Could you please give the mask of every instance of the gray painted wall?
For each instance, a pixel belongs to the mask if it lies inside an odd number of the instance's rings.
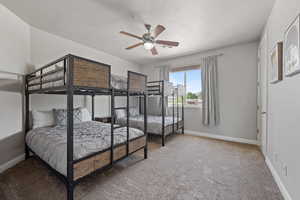
[[[29,64],[30,60],[30,28],[28,24],[24,22],[13,13],[5,7],[0,4],[0,36],[0,70],[17,73],[24,73],[26,68],[25,69],[26,64]]]
[[[298,156],[300,149],[300,125],[299,121],[300,117],[300,91],[299,87],[300,83],[300,74],[290,77],[284,77],[284,80],[275,84],[269,84],[268,97],[268,137],[267,141],[268,145],[267,151],[267,155],[277,172],[293,200],[300,199],[300,192],[299,188],[300,182],[300,160]],[[285,30],[300,12],[300,0],[277,0],[268,21],[265,31],[267,34],[268,52],[270,53],[277,41],[283,41]],[[289,174],[285,175],[285,165]]]
[[[1,140],[0,141],[0,150],[1,154],[0,159],[0,165],[1,165],[23,154],[24,152],[25,147],[24,144],[24,133],[22,132],[17,132],[19,133],[14,133],[7,137]]]
[[[218,70],[219,74],[219,86],[220,108],[221,120],[220,125],[208,127],[202,125],[202,112],[201,108],[185,108],[185,119],[186,129],[191,131],[202,132],[237,138],[241,138],[255,140],[257,136],[256,131],[256,98],[257,62],[257,56],[258,42],[253,42],[251,43],[241,44],[221,49],[183,57],[145,66],[143,68],[145,73],[149,75],[150,80],[157,80],[159,76],[158,71],[155,67],[159,66],[182,67],[201,63],[201,58],[208,55],[223,53],[224,55],[219,58],[219,66]]]
[[[3,84],[3,80],[0,80],[0,107],[1,111],[0,122],[1,129],[0,134],[0,152],[2,152],[0,158],[0,165],[7,162],[16,157],[24,153],[24,143],[23,120],[23,113],[22,109],[23,103],[23,96],[20,90],[18,91],[11,86],[12,84]]]
[[[139,72],[140,70],[139,66],[135,64],[119,58],[108,54],[83,45],[61,37],[51,34],[36,28],[32,27],[30,28],[31,36],[31,61],[34,66],[38,67],[58,58],[70,53],[80,56],[88,58],[111,65],[112,73],[122,76],[127,76],[127,71],[130,70]],[[99,96],[95,98],[95,116],[99,117],[108,116],[110,112],[109,105],[109,97]],[[53,105],[60,106],[65,106],[66,99],[63,97],[40,97],[41,95],[38,96],[39,100],[35,100],[34,105],[41,103],[49,102]],[[81,100],[80,106],[87,106],[91,111],[91,103],[90,98],[77,97]],[[122,102],[122,100],[118,100]]]
[[[9,79],[15,75],[4,73],[0,73],[0,108],[1,112],[0,121],[0,150],[1,154],[0,159],[0,165],[20,155],[24,152],[23,141],[24,135],[22,131],[22,98],[21,91],[17,92]],[[7,9],[0,4],[0,44],[0,71],[16,73],[21,74],[25,72],[26,68],[30,61],[30,26],[24,22]]]
[[[20,19],[6,8],[0,5],[0,33],[0,71],[5,71],[19,73],[26,73],[34,68],[37,68],[69,53],[85,57],[105,63],[112,65],[112,73],[125,76],[128,70],[139,71],[139,66],[130,62],[72,41],[46,32],[32,27]],[[0,165],[9,161],[22,154],[24,149],[24,135],[21,130],[11,131],[19,122],[14,116],[0,120],[2,131],[0,131],[0,152],[5,152],[5,154],[1,153],[0,160]],[[31,109],[48,110],[54,108],[66,108],[66,100],[65,96],[35,95],[31,97]],[[96,116],[107,116],[109,113],[108,107],[109,99],[106,97],[97,97],[96,102]],[[0,87],[0,98],[5,97],[13,100],[5,102],[0,101],[0,108],[4,108],[11,111],[18,108],[14,102],[14,98],[9,96],[5,93],[2,93]],[[90,107],[90,103],[89,99],[81,96],[74,99],[75,107],[82,106]]]

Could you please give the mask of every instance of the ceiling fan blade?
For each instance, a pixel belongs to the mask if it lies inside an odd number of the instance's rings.
[[[120,33],[131,37],[135,37],[134,38],[142,40],[142,37],[129,33],[128,32],[120,31]]]
[[[154,36],[153,37],[155,38],[159,36],[157,35],[160,35],[165,29],[165,27],[161,25],[157,25],[154,31]]]
[[[179,46],[179,42],[170,41],[162,40],[156,40],[156,43],[159,44],[167,46],[172,46],[176,47]]]
[[[138,43],[134,45],[128,47],[125,49],[129,50],[136,47],[143,45],[143,42],[139,42],[141,43]]]
[[[158,55],[158,54],[157,50],[154,46],[151,50],[152,55]]]

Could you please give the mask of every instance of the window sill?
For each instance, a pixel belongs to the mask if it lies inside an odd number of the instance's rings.
[[[202,105],[184,105],[184,109],[202,109]],[[168,106],[169,109],[172,109],[172,106]],[[179,107],[181,108],[180,105]]]
[[[202,105],[197,105],[199,106],[194,105],[194,106],[189,105],[185,105],[184,108],[187,109],[202,109]]]

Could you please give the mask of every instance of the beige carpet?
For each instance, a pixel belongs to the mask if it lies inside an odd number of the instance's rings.
[[[148,160],[143,160],[140,154],[123,161],[112,169],[102,174],[95,175],[87,179],[76,187],[75,198],[79,200],[194,200],[283,200],[275,183],[257,147],[249,145],[244,145],[213,140],[189,136],[179,136],[171,137],[165,148],[158,148],[158,145],[151,144],[151,150]],[[56,200],[65,199],[66,195],[64,186],[56,176],[39,162],[34,159],[29,159],[0,175],[0,200]]]

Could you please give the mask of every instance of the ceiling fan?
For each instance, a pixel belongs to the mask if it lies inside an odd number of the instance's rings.
[[[151,50],[152,55],[158,55],[157,49],[156,48],[156,44],[163,45],[161,46],[168,47],[177,47],[179,44],[179,42],[170,41],[162,40],[157,40],[156,38],[166,29],[165,27],[161,25],[157,25],[154,30],[151,30],[151,25],[147,24],[145,24],[145,26],[148,32],[142,35],[141,37],[127,32],[122,31],[119,33],[138,39],[143,41],[126,48],[128,50],[132,49],[136,47],[141,46],[143,45],[146,50]]]

